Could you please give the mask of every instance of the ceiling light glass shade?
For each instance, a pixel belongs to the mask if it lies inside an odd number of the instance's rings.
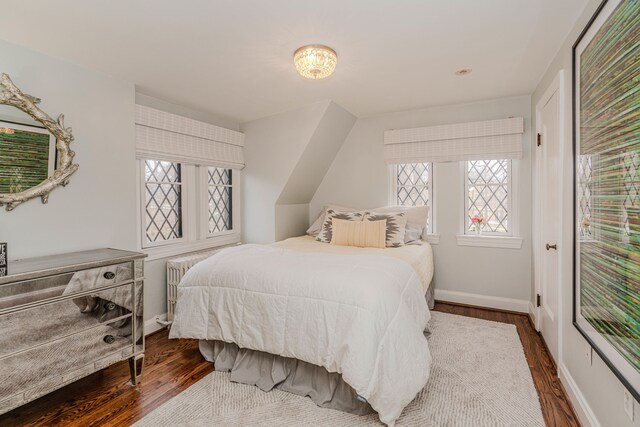
[[[335,51],[327,46],[319,45],[307,45],[296,50],[294,54],[294,61],[297,71],[303,76],[310,79],[321,79],[330,76],[335,70],[337,63],[337,56]]]

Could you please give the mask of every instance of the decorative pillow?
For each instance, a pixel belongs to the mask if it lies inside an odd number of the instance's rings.
[[[365,221],[375,221],[386,220],[386,247],[399,247],[404,245],[405,232],[407,221],[407,212],[383,213],[379,213],[367,212],[365,216]]]
[[[362,247],[385,248],[386,242],[386,220],[374,221],[350,221],[333,218],[332,223],[333,231],[331,243],[333,245]]]
[[[429,207],[425,206],[419,206],[415,207],[409,206],[394,206],[390,207],[384,207],[373,209],[370,212],[377,213],[407,212],[407,232],[405,235],[405,244],[410,243],[416,244],[417,243],[421,243],[420,240],[426,240],[427,236],[426,228],[429,214]],[[416,240],[414,229],[418,228],[420,229],[420,235]]]
[[[422,245],[422,238],[424,227],[424,225],[408,222],[407,222],[405,230],[405,236],[404,241],[405,245]]]
[[[331,209],[327,209],[324,222],[320,231],[316,237],[316,240],[322,242],[326,243],[330,243],[332,238],[333,229],[332,227],[334,218],[339,219],[350,221],[363,221],[366,211],[350,212],[346,212],[338,211]]]
[[[325,219],[327,209],[332,209],[336,211],[349,212],[357,212],[361,209],[357,209],[335,205],[325,205],[317,218],[311,225],[306,232],[306,234],[316,237],[321,230]]]

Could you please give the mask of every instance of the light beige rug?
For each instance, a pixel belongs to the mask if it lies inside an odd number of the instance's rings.
[[[442,313],[434,312],[431,324],[430,348],[433,356],[433,363],[428,384],[405,409],[396,426],[545,426],[538,398],[515,326]],[[266,393],[253,386],[231,383],[228,374],[214,372],[146,416],[134,425],[142,427],[187,426],[271,426],[293,427],[382,426],[375,414],[362,417],[316,406],[310,399],[275,390]]]

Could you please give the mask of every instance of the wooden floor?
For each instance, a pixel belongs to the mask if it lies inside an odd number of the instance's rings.
[[[196,340],[168,340],[166,330],[147,337],[146,361],[142,384],[137,389],[129,386],[129,374],[127,361],[120,363],[78,381],[0,417],[0,426],[30,426],[35,425],[58,426],[128,426],[205,376],[213,370],[212,364],[204,361],[198,350]],[[437,302],[435,310],[449,313],[512,324],[516,325],[540,400],[547,426],[579,426],[556,372],[555,367],[539,335],[535,331],[526,315],[507,313]]]

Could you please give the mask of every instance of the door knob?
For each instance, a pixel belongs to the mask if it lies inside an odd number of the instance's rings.
[[[557,250],[557,244],[552,244],[552,245],[548,243],[546,245],[546,250],[549,251],[551,249]]]

